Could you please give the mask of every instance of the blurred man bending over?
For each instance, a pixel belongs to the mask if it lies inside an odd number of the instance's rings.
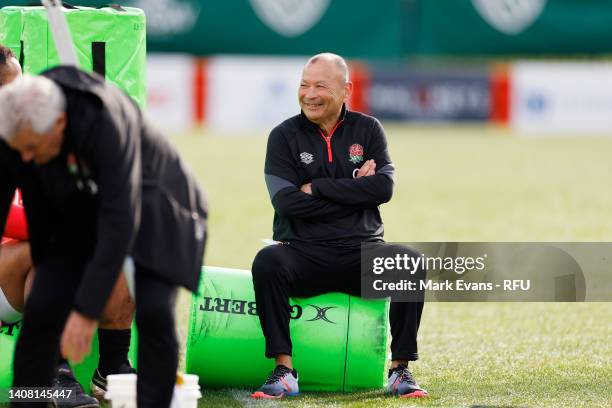
[[[21,320],[24,304],[30,290],[35,273],[31,260],[26,217],[20,193],[17,189],[13,200],[0,246],[0,322],[13,323]],[[100,359],[90,385],[93,394],[97,399],[102,400],[106,387],[106,377],[109,374],[130,373],[134,371],[128,359],[128,355],[131,338],[131,329],[135,306],[129,294],[125,277],[121,274],[102,314],[98,330]],[[54,382],[55,387],[76,389],[78,396],[72,400],[60,403],[61,407],[72,408],[98,407],[96,400],[83,393],[82,388],[77,382],[67,360],[60,358]],[[7,47],[0,45],[0,86],[7,84],[22,76],[21,66],[13,52]],[[0,140],[0,149],[7,149],[4,141]],[[19,161],[18,155],[14,154],[15,160]]]
[[[37,271],[30,295],[25,305],[23,325],[15,353],[13,386],[47,386],[51,384],[61,342],[61,353],[77,363],[89,352],[92,338],[125,259],[130,254],[135,262],[136,321],[139,331],[137,400],[139,407],[169,406],[178,364],[178,347],[174,324],[174,307],[178,285],[196,290],[206,233],[206,207],[201,191],[178,155],[163,136],[150,126],[135,103],[127,96],[96,74],[90,74],[71,67],[61,67],[45,72],[42,76],[21,78],[0,89],[0,136],[11,149],[0,149],[0,226],[2,230],[14,189],[20,187],[28,218],[32,259]]]

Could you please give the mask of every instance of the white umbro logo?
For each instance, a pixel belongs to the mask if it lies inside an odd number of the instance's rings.
[[[311,154],[306,152],[302,152],[300,155],[300,158],[303,163],[307,165],[312,163],[314,159],[313,155]]]

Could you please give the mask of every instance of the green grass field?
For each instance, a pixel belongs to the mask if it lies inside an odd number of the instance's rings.
[[[547,137],[539,138],[515,137],[500,129],[480,127],[404,127],[388,125],[387,129],[391,154],[397,168],[396,188],[393,200],[382,207],[388,241],[612,241],[612,138]],[[421,360],[411,365],[416,378],[431,394],[429,400],[416,402],[388,398],[379,390],[353,394],[328,394],[306,393],[299,397],[280,401],[248,401],[248,390],[206,390],[199,406],[348,406],[413,406],[458,407],[483,406],[612,407],[612,306],[604,303],[427,303],[425,307],[419,338]],[[263,239],[271,236],[272,211],[263,179],[263,166],[266,138],[264,132],[257,135],[218,135],[203,133],[178,136],[173,139],[210,194],[210,237],[205,260],[207,264],[248,269]],[[188,307],[188,297],[181,299],[181,311]],[[186,320],[181,318],[181,334],[185,334]]]

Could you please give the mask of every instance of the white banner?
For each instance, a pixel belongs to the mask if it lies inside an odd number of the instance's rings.
[[[520,62],[513,65],[511,72],[512,95],[511,100],[511,122],[514,129],[522,133],[577,134],[607,134],[612,136],[612,64],[606,63]]]
[[[165,131],[173,133],[183,132],[193,128],[194,124],[194,85],[195,65],[193,57],[179,54],[150,54],[147,58],[147,87],[148,91],[147,102],[147,116],[158,126]]]
[[[308,58],[261,58],[239,57],[214,57],[207,61],[207,102],[206,123],[210,129],[223,132],[251,132],[255,135],[266,136],[271,129],[286,119],[300,112],[297,95],[302,69]]]

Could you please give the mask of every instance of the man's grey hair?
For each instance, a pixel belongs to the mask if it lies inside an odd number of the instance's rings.
[[[345,60],[345,59],[338,55],[333,53],[326,52],[315,55],[309,59],[305,66],[315,63],[320,60],[325,60],[334,63],[339,70],[343,78],[345,83],[349,82],[349,70],[348,65]]]
[[[65,96],[59,86],[49,79],[41,76],[26,75],[0,88],[0,138],[8,141],[12,140],[20,129],[29,124],[35,133],[44,134],[50,131],[58,118],[66,108]]]

